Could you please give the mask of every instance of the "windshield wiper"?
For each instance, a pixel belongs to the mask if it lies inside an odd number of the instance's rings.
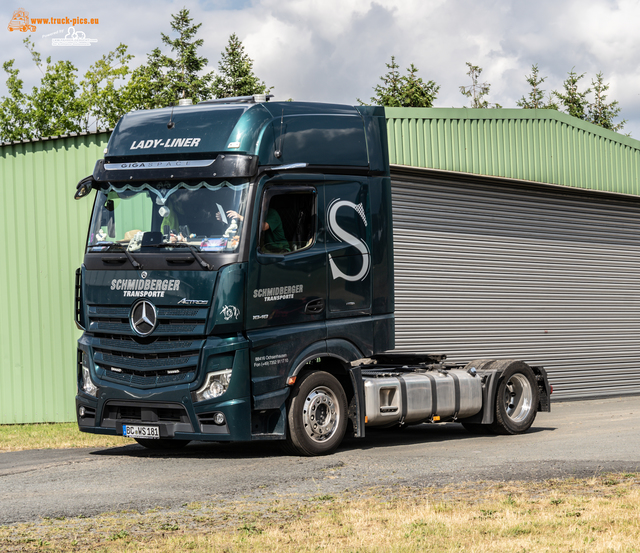
[[[116,248],[124,252],[124,253],[132,265],[137,271],[143,268],[142,266],[125,247],[121,244],[113,243],[106,251],[109,252]]]
[[[182,242],[184,243],[175,243],[172,245],[178,245],[178,247],[187,247],[201,266],[207,270],[212,270],[215,268],[205,261],[198,253],[194,246],[190,244]]]
[[[207,270],[214,270],[214,267],[208,263],[200,256],[195,247],[190,244],[183,242],[170,242],[166,243],[162,243],[146,245],[145,247],[168,248],[188,248],[194,257],[203,268]]]

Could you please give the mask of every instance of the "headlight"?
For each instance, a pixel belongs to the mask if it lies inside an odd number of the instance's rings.
[[[81,388],[85,393],[94,397],[97,397],[97,393],[98,389],[96,385],[92,381],[90,374],[88,357],[85,351],[82,355],[81,380]]]
[[[202,387],[196,391],[192,393],[192,398],[194,402],[197,402],[212,399],[222,396],[228,389],[231,377],[232,371],[230,368],[225,370],[208,373],[204,383]]]

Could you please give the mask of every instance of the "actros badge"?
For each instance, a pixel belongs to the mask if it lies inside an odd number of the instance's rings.
[[[133,330],[140,336],[147,336],[154,330],[157,325],[157,314],[155,306],[150,302],[146,300],[141,300],[134,305],[131,311],[130,318],[130,323]]]

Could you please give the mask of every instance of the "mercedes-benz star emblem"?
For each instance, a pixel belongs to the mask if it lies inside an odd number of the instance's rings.
[[[141,300],[134,305],[131,311],[130,318],[130,323],[133,330],[140,336],[147,336],[154,330],[157,324],[157,315],[155,306],[147,300]]]

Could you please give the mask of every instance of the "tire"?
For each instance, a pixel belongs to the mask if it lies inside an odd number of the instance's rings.
[[[334,451],[342,441],[346,431],[348,418],[346,394],[337,379],[328,373],[321,371],[306,374],[296,383],[291,396],[287,417],[288,426],[287,433],[287,450],[294,450],[298,455],[309,456],[325,455]]]
[[[495,369],[502,369],[503,372],[497,387],[495,402],[495,413],[494,422],[489,426],[494,433],[503,435],[524,433],[530,428],[536,417],[539,398],[539,391],[535,375],[530,367],[521,361],[506,360],[495,362],[490,368]]]
[[[136,442],[146,448],[151,450],[162,451],[175,451],[184,448],[191,440],[162,439],[151,439],[135,438]]]

